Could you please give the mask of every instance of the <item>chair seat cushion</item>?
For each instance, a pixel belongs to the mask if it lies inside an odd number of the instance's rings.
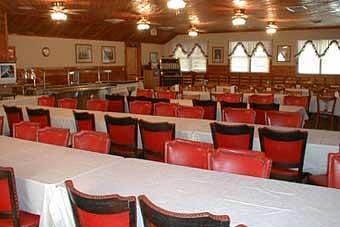
[[[309,176],[309,182],[312,184],[321,186],[328,187],[328,177],[325,173],[324,175],[315,175]]]
[[[37,227],[39,226],[39,222],[40,218],[38,215],[31,214],[26,212],[20,211],[20,226],[23,227]],[[0,219],[0,226],[3,227],[12,227],[13,225],[12,220],[10,219]]]

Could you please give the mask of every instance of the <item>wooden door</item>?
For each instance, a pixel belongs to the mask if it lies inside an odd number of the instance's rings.
[[[141,74],[141,49],[139,44],[134,43],[132,44],[130,43],[126,45],[126,70],[127,80],[135,80],[137,76],[139,78]]]

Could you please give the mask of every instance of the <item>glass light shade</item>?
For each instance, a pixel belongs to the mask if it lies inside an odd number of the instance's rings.
[[[141,20],[137,22],[137,29],[141,31],[148,30],[150,29],[150,24],[147,20],[143,19],[141,19]]]
[[[52,12],[51,15],[51,19],[57,21],[66,21],[67,19],[67,15],[65,13],[58,11],[54,11],[56,12]]]
[[[232,20],[232,24],[235,26],[241,26],[246,24],[246,18],[245,18],[241,16],[235,16]]]
[[[177,10],[185,8],[186,4],[187,3],[182,0],[169,0],[167,3],[168,8],[171,9]]]
[[[188,33],[189,36],[192,37],[197,37],[198,35],[198,31],[194,30],[195,29],[190,29]]]
[[[270,22],[266,28],[266,33],[269,34],[275,34],[277,32],[278,26],[271,22]]]

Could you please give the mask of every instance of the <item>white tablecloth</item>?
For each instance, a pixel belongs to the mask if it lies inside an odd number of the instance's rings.
[[[140,115],[124,113],[109,113],[94,111],[88,111],[95,114],[96,126],[96,130],[106,132],[106,127],[104,119],[104,115],[107,114],[114,117],[125,117],[129,116],[151,122],[167,122],[176,124],[176,137],[190,140],[208,142],[212,143],[212,138],[209,124],[214,121],[180,118],[166,117],[154,116]],[[304,170],[314,174],[325,173],[327,165],[327,155],[331,152],[337,152],[339,148],[340,133],[335,131],[305,129],[301,130],[309,132],[305,161]],[[75,120],[74,120],[72,110],[59,108],[47,108],[50,110],[52,127],[70,128],[71,132],[76,132]],[[259,140],[257,132],[257,128],[265,126],[259,125],[255,125],[254,150],[260,150]],[[276,128],[280,130],[293,130],[290,128]],[[28,120],[26,111],[24,111],[24,118]],[[140,135],[138,140],[139,148],[141,145]],[[6,123],[5,133],[8,133],[8,127]],[[0,115],[2,114],[3,110],[0,106]]]
[[[9,167],[13,167],[15,171],[18,194],[19,194],[19,205],[22,210],[41,215],[40,220],[40,226],[52,227],[50,208],[54,206],[51,200],[55,194],[55,190],[59,184],[63,183],[65,179],[70,178],[93,171],[98,168],[108,166],[124,158],[115,156],[99,154],[79,150],[32,142],[0,136],[0,166]],[[66,220],[71,218],[65,216]]]
[[[228,214],[231,219],[231,226],[242,223],[255,227],[284,227],[319,226],[336,227],[340,225],[340,218],[339,214],[340,206],[340,190],[305,185],[278,181],[189,168],[142,160],[130,159],[124,159],[113,156],[82,151],[61,147],[18,140],[5,137],[0,137],[1,150],[0,155],[0,166],[14,166],[20,203],[20,208],[26,211],[41,215],[40,227],[74,227],[72,213],[66,191],[63,184],[66,179],[72,179],[78,189],[86,193],[97,195],[113,194],[117,193],[124,196],[145,194],[158,205],[166,209],[178,212],[201,212],[206,211],[216,214]],[[138,207],[137,216],[137,227],[143,227],[141,213]]]
[[[19,95],[18,97],[17,95],[15,99],[12,99],[12,98],[5,100],[1,100],[0,102],[0,106],[5,105],[37,105],[37,101],[40,96],[23,96]]]

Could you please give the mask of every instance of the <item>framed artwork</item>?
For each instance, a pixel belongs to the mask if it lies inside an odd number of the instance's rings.
[[[112,46],[102,46],[102,63],[105,64],[109,64],[116,63],[116,48]]]
[[[92,45],[84,44],[76,44],[76,63],[92,63],[93,59],[93,56]]]
[[[212,62],[215,63],[223,63],[224,61],[224,47],[212,47]]]
[[[151,68],[154,69],[158,68],[159,60],[159,56],[158,52],[150,52],[150,58]]]
[[[291,58],[291,46],[285,45],[279,45],[277,50],[277,62],[290,62]]]

